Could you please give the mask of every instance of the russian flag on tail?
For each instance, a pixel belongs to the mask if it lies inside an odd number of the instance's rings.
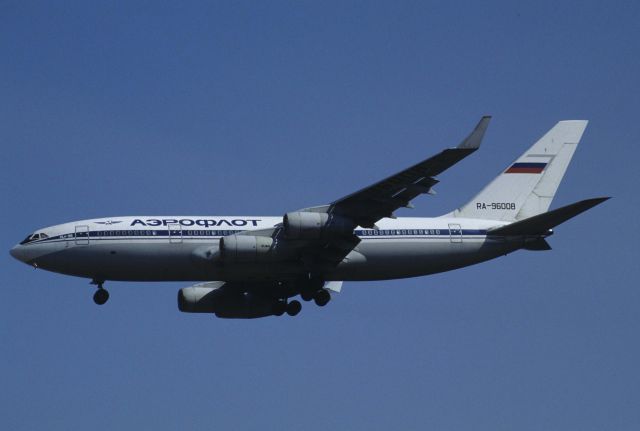
[[[547,163],[533,162],[518,162],[520,163],[515,163],[506,170],[505,173],[522,173],[537,174],[542,173],[544,169],[547,165]]]

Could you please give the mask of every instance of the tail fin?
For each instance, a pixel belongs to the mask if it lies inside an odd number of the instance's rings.
[[[510,221],[522,220],[547,211],[587,125],[587,120],[570,120],[559,122],[469,202],[451,214],[456,217],[463,217]]]

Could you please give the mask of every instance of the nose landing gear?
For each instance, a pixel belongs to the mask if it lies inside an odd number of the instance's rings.
[[[91,284],[97,285],[98,289],[93,296],[93,301],[98,305],[103,305],[108,301],[109,297],[109,292],[103,288],[104,281],[100,280],[92,280]]]

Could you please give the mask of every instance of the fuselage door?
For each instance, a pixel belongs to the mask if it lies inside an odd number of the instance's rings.
[[[89,243],[89,226],[85,225],[79,225],[75,226],[75,241],[76,245],[88,245]]]
[[[449,224],[450,241],[453,243],[461,243],[462,241],[462,232],[461,225],[459,224]]]
[[[181,225],[177,224],[167,224],[167,226],[169,237],[169,242],[172,243],[179,244],[177,243],[182,243],[182,232]]]

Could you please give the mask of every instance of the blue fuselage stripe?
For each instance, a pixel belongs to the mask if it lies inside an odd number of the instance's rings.
[[[243,232],[242,230],[207,230],[203,229],[195,230],[180,229],[176,230],[115,230],[95,231],[70,233],[33,241],[30,243],[43,243],[61,240],[85,240],[89,239],[102,240],[141,239],[171,238],[194,239],[209,239],[218,238]],[[457,236],[486,236],[487,230],[471,229],[388,229],[370,230],[354,230],[355,234],[362,239],[376,239],[405,237],[418,238],[427,238]]]

